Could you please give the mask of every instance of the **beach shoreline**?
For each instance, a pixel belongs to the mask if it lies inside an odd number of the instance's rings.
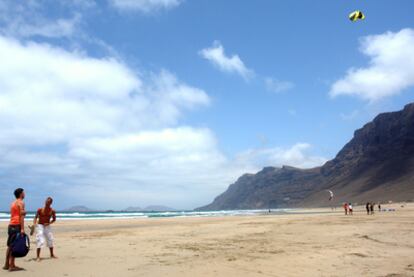
[[[151,218],[104,220],[58,221],[54,227],[58,260],[44,259],[41,263],[34,262],[35,252],[34,236],[32,239],[32,249],[28,256],[22,259],[18,259],[17,264],[27,270],[21,272],[9,273],[3,270],[2,276],[149,276],[360,276],[414,276],[414,204],[406,204],[403,209],[399,203],[385,206],[394,208],[395,212],[377,212],[373,215],[366,215],[362,206],[356,207],[354,216],[345,216],[339,208],[333,212],[328,208],[310,209],[303,209],[284,214],[266,214],[250,216]],[[0,222],[0,237],[5,240],[7,222]],[[5,252],[5,241],[0,247],[0,251]],[[42,254],[46,259],[48,252],[45,248]]]

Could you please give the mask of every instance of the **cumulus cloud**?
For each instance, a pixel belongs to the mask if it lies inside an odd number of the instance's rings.
[[[290,90],[295,86],[292,82],[286,81],[282,81],[267,77],[269,78],[265,78],[265,81],[266,89],[271,92],[278,93],[284,92]]]
[[[334,83],[331,88],[330,94],[333,98],[340,95],[353,95],[372,102],[387,97],[398,94],[402,91],[414,85],[414,29],[403,29],[398,32],[387,32],[383,34],[364,37],[361,41],[360,51],[370,59],[368,66],[360,68],[351,68],[344,77]]]
[[[251,149],[239,154],[237,158],[238,163],[253,166],[251,165],[255,165],[258,169],[265,166],[274,166],[279,167],[285,165],[301,168],[309,168],[317,166],[324,164],[327,160],[326,158],[309,154],[309,150],[313,147],[307,143],[297,143],[289,147],[285,148],[279,147],[269,148]]]
[[[237,54],[230,56],[226,56],[224,48],[219,41],[215,41],[212,47],[208,48],[202,49],[199,53],[202,57],[206,59],[223,72],[234,73],[241,75],[243,78],[248,79],[254,75],[253,71],[247,68],[244,63]]]
[[[216,148],[214,135],[206,129],[176,126],[184,112],[209,105],[210,99],[204,91],[181,82],[171,73],[165,70],[157,74],[136,73],[123,63],[113,58],[96,59],[46,44],[30,42],[25,43],[5,37],[0,37],[0,120],[0,168],[7,168],[9,173],[17,168],[24,169],[25,176],[37,176],[29,182],[40,181],[46,174],[50,180],[65,180],[72,185],[96,186],[100,184],[105,189],[110,181],[112,185],[119,183],[131,189],[141,182],[149,187],[156,182],[150,180],[170,177],[168,184],[186,186],[190,185],[190,179],[205,184],[200,178],[213,167],[219,166],[225,159]],[[15,182],[26,181],[16,176]]]
[[[72,16],[62,17],[51,17],[47,15],[44,9],[46,4],[41,1],[30,0],[21,2],[17,1],[5,1],[0,4],[0,34],[15,37],[26,38],[36,36],[47,38],[54,38],[71,37],[78,31],[82,20],[82,15],[78,12],[73,12]],[[69,3],[65,1],[59,2],[59,1],[53,4],[58,5],[65,5],[65,7],[69,7]],[[70,3],[70,8],[79,7],[79,5],[75,1]],[[89,1],[85,1],[82,5],[83,8],[88,3],[92,3]]]
[[[166,10],[174,8],[179,6],[184,0],[109,0],[112,6],[120,10],[125,11],[129,11],[133,10],[145,13],[149,13],[161,10]]]

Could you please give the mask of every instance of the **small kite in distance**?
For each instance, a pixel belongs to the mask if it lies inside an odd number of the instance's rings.
[[[334,197],[334,195],[332,191],[331,190],[327,190],[330,194],[329,201],[333,201],[332,200]]]
[[[355,11],[350,14],[349,15],[349,19],[354,22],[358,21],[359,20],[363,20],[365,19],[365,15],[360,11],[359,10]]]

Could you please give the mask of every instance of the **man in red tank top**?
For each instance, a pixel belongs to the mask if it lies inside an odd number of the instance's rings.
[[[24,228],[24,219],[26,214],[24,202],[23,201],[25,197],[25,191],[21,188],[19,188],[14,191],[14,193],[16,200],[11,204],[10,213],[11,217],[9,226],[8,227],[8,237],[7,244],[6,259],[5,264],[3,268],[5,270],[12,271],[16,271],[23,269],[18,267],[15,264],[15,257],[12,256],[11,251],[12,244],[19,233],[23,234],[25,233]]]
[[[51,226],[56,220],[56,214],[55,210],[53,210],[51,206],[54,200],[50,197],[48,197],[45,202],[45,206],[43,208],[39,208],[34,219],[34,227],[36,227],[36,232],[37,254],[37,261],[41,262],[40,256],[41,248],[47,244],[47,246],[50,250],[50,254],[51,258],[58,258],[54,255],[53,242],[54,238],[52,233]]]

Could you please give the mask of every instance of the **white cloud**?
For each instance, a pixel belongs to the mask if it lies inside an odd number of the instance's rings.
[[[21,141],[11,138],[10,143],[22,143],[26,141],[42,143],[47,142],[58,143],[68,138],[83,135],[105,135],[120,131],[133,130],[176,123],[184,110],[209,105],[209,98],[204,91],[179,82],[171,73],[164,71],[144,82],[125,65],[114,59],[96,59],[75,54],[43,44],[30,43],[22,44],[13,40],[0,37],[0,91],[0,120],[3,128],[0,137],[3,141],[12,134],[16,136],[21,135]]]
[[[349,69],[345,77],[335,82],[331,87],[330,94],[333,97],[341,95],[353,95],[372,102],[387,97],[398,94],[403,90],[414,85],[414,29],[403,29],[397,33],[389,32],[379,35],[367,36],[361,40],[361,52],[370,58],[369,66],[362,68],[353,68]]]
[[[71,37],[78,31],[82,20],[82,15],[78,12],[74,12],[72,16],[65,18],[54,18],[47,15],[44,9],[46,5],[40,1],[31,0],[33,1],[24,1],[24,3],[12,1],[5,1],[0,4],[0,34],[15,37],[26,38],[36,36],[47,38],[54,38]],[[69,4],[65,2],[55,2],[56,5],[64,4],[67,8]],[[69,5],[79,6],[74,2]],[[88,0],[83,6],[87,3],[91,3]]]
[[[71,190],[72,186],[81,186],[86,191],[96,187],[104,191],[110,187],[122,187],[128,190],[145,191],[145,186],[154,188],[147,192],[157,194],[158,189],[170,186],[168,191],[179,186],[201,191],[200,186],[207,184],[216,184],[224,180],[229,181],[227,173],[209,173],[222,166],[226,158],[217,150],[214,135],[207,129],[177,126],[178,121],[186,111],[209,105],[210,99],[204,91],[181,82],[172,74],[165,70],[158,74],[138,74],[121,62],[113,58],[97,59],[44,44],[30,42],[26,43],[0,36],[0,125],[0,166],[10,174],[14,171],[24,172],[23,176],[13,175],[14,181],[34,184],[44,179],[64,184],[58,191]],[[212,189],[206,185],[205,190]]]
[[[39,36],[51,38],[68,37],[73,36],[77,28],[81,21],[81,17],[80,14],[77,14],[71,18],[67,19],[61,18],[53,21],[39,20],[35,22],[30,23],[18,22],[14,25],[9,26],[11,32],[20,36],[25,37]]]
[[[311,147],[311,145],[307,143],[298,143],[288,148],[284,148],[278,147],[271,148],[251,149],[244,152],[240,154],[237,158],[238,163],[243,164],[246,166],[250,166],[254,165],[257,169],[265,166],[273,166],[280,167],[284,165],[296,167],[301,168],[309,168],[319,166],[325,163],[327,159],[323,157],[317,156],[312,155],[308,153]]]
[[[240,75],[244,78],[247,79],[253,76],[254,74],[252,70],[248,69],[238,55],[226,56],[224,48],[219,41],[215,41],[212,47],[203,49],[199,53],[201,56],[209,61],[215,66],[219,69],[224,72],[232,73],[236,73]]]
[[[271,92],[278,93],[284,92],[289,90],[293,89],[295,85],[291,82],[287,81],[281,81],[276,79],[270,78],[265,78],[265,81],[266,89]]]
[[[134,10],[139,11],[145,13],[149,13],[161,10],[166,10],[174,8],[179,6],[184,0],[109,0],[111,4],[116,8],[123,11],[129,11]]]

